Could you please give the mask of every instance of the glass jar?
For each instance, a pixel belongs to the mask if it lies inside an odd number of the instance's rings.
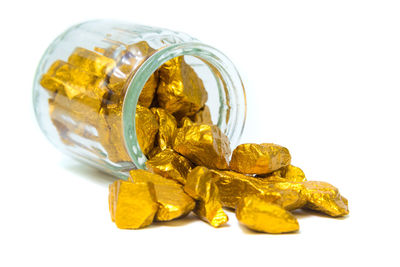
[[[233,64],[223,53],[183,33],[158,28],[107,20],[98,20],[81,23],[70,28],[53,41],[45,52],[37,68],[33,88],[33,100],[36,117],[42,131],[53,144],[64,152],[97,168],[122,178],[127,177],[127,171],[136,168],[145,168],[146,157],[140,148],[136,134],[135,119],[136,106],[140,100],[142,90],[155,90],[153,76],[162,65],[172,59],[180,57],[191,67],[202,81],[208,93],[208,99],[206,104],[209,108],[213,122],[230,138],[232,148],[237,145],[244,127],[246,112],[246,101],[244,88],[239,75]]]

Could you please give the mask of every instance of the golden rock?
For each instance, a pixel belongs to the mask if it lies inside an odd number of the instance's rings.
[[[154,184],[155,191],[156,195],[156,199],[158,203],[159,207],[158,211],[156,215],[156,220],[161,221],[167,221],[181,217],[186,215],[195,208],[195,202],[189,195],[185,193],[182,186],[178,183],[172,180],[150,172],[143,170],[130,170],[130,176],[129,181],[135,182],[150,182]]]
[[[159,125],[156,116],[148,108],[137,105],[136,110],[135,119],[136,117],[136,129],[137,139],[143,154],[148,155],[153,148],[156,136],[159,129]]]
[[[97,127],[100,138],[100,142],[106,151],[109,160],[113,162],[127,162],[132,161],[125,147],[125,143],[122,130],[122,106],[116,106],[112,107],[108,106],[107,108],[101,110],[100,113],[101,118],[98,122],[98,127]],[[105,121],[105,123],[102,122]]]
[[[287,181],[298,182],[303,182],[307,180],[303,171],[298,167],[292,165],[288,165],[288,166],[283,167],[271,173],[270,176],[276,176],[281,177],[287,180]]]
[[[176,137],[173,145],[173,149],[187,158],[195,164],[215,169],[228,169],[228,163],[231,152],[228,138],[216,125],[198,124],[194,124],[190,126],[178,129]]]
[[[152,150],[147,154],[147,158],[150,159],[151,159],[155,156],[162,151],[160,147],[156,144],[156,141],[155,144]]]
[[[159,75],[160,79],[157,94],[159,105],[177,118],[181,118],[184,116],[192,116],[203,107],[207,100],[208,96],[203,83],[192,67],[185,62],[183,57],[176,57],[163,64],[159,69]]]
[[[93,74],[100,77],[104,77],[116,66],[116,62],[111,58],[105,56],[95,52],[81,47],[77,47],[69,57],[67,62],[77,67],[83,71]]]
[[[109,198],[111,217],[119,229],[135,229],[142,228],[151,224],[157,211],[158,207],[155,197],[154,185],[150,183],[135,183],[119,180],[113,183],[109,188],[110,193]]]
[[[330,184],[325,182],[311,181],[307,181],[302,183],[304,185],[305,189],[303,193],[307,202],[305,207],[314,210],[319,211],[331,216],[335,217],[344,216],[349,214],[348,201],[345,197],[341,196],[337,188]]]
[[[170,114],[163,109],[161,108],[152,108],[151,110],[155,115],[159,124],[158,140],[158,144],[162,151],[168,148],[172,148],[173,142],[175,138],[177,130],[177,123],[175,117]]]
[[[231,171],[224,171],[208,170],[208,172],[204,171],[215,183],[218,187],[220,200],[223,206],[235,209],[240,200],[246,197],[255,195],[267,201],[281,206],[286,209],[290,210],[299,208],[305,205],[305,201],[302,195],[302,184],[283,182],[276,183],[264,179],[245,175]]]
[[[206,105],[201,109],[193,116],[192,117],[193,122],[198,123],[204,124],[208,124],[212,125],[213,124],[211,116],[211,113],[209,107]]]
[[[254,196],[249,196],[241,200],[238,205],[236,211],[236,215],[239,222],[243,224],[249,228],[256,231],[275,234],[293,232],[299,230],[299,225],[296,218],[289,212],[280,206],[269,202],[264,199],[258,197],[253,195]]]
[[[181,128],[188,126],[190,126],[194,124],[192,120],[188,117],[186,116],[182,118],[179,122],[178,127]]]
[[[142,90],[138,100],[138,104],[143,106],[145,107],[149,107],[152,103],[155,96],[155,95],[159,80],[158,74],[159,73],[155,72],[150,77],[145,84]]]
[[[96,76],[68,63],[58,60],[50,67],[47,73],[42,76],[41,80],[41,84],[43,87],[51,92],[56,92],[67,97],[83,103],[92,108],[99,110],[104,96],[107,92],[107,88],[105,87],[103,78]]]
[[[149,171],[160,175],[178,182],[181,184],[185,184],[188,173],[192,170],[192,165],[189,160],[188,160],[171,149],[168,148],[154,156],[146,161],[146,165]]]
[[[189,173],[184,189],[189,195],[197,200],[195,212],[199,217],[208,222],[214,227],[218,227],[224,224],[228,221],[228,217],[223,210],[220,201],[218,189],[214,182],[212,181],[212,177],[207,173],[209,173],[207,168],[198,166]]]
[[[246,174],[267,174],[286,166],[290,164],[291,158],[289,151],[284,147],[274,144],[270,144],[266,143],[262,144],[242,144],[236,147],[232,154],[232,158],[230,164],[230,168],[235,171]]]
[[[287,210],[293,210],[301,208],[305,206],[307,202],[306,198],[304,197],[303,192],[305,189],[303,184],[294,182],[276,182],[274,183],[270,183],[266,186],[273,192],[279,193],[280,197],[273,201],[273,203],[278,205],[282,207]]]

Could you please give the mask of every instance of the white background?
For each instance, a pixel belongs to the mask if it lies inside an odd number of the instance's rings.
[[[399,265],[399,202],[400,193],[399,156],[400,24],[400,7],[398,1],[248,1],[97,1],[36,1],[4,1],[0,10],[1,48],[1,109],[0,153],[1,157],[0,228],[0,266],[202,266],[343,266],[371,264],[383,266]],[[248,118],[242,142],[274,142],[290,148],[294,164],[302,167],[309,179],[327,181],[338,187],[350,202],[350,215],[342,220],[298,212],[300,233],[284,235],[255,234],[239,226],[232,212],[228,227],[215,229],[192,216],[180,221],[157,224],[146,229],[133,231],[117,229],[109,217],[107,203],[108,185],[114,179],[64,156],[47,141],[38,128],[32,111],[31,92],[33,77],[37,63],[49,43],[66,28],[76,23],[94,18],[112,18],[183,31],[221,50],[231,58],[241,73],[246,88],[248,103]]]

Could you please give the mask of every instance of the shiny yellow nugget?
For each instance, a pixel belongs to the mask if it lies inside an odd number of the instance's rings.
[[[157,120],[159,125],[159,129],[157,141],[158,141],[158,145],[160,148],[160,150],[164,150],[168,148],[172,148],[173,142],[175,138],[177,130],[177,123],[175,117],[168,113],[168,112],[161,108],[151,108],[151,110],[156,117]]]
[[[137,105],[135,117],[136,121],[135,123],[136,127],[136,131],[137,137],[138,142],[143,154],[148,155],[151,151],[153,149],[156,138],[159,128],[159,124],[155,115],[148,108]]]
[[[187,158],[196,165],[199,165],[214,169],[228,169],[228,164],[231,151],[228,137],[215,125],[199,124],[194,124],[192,125],[178,129],[178,131],[173,145],[173,149]]]
[[[125,229],[137,229],[145,227],[151,224],[158,208],[155,195],[154,185],[151,183],[135,183],[119,180],[113,183],[109,188],[109,200],[111,216],[112,220],[114,221],[118,228]]]
[[[228,217],[223,210],[220,200],[218,188],[213,181],[207,168],[198,166],[189,173],[184,189],[189,195],[197,200],[196,207],[194,211],[198,216],[209,223],[214,227],[218,227],[228,222]]]
[[[195,202],[189,195],[184,192],[182,185],[172,180],[150,172],[143,170],[131,170],[129,180],[136,183],[147,182],[151,182],[154,186],[156,198],[159,207],[155,219],[158,221],[167,221],[181,217],[186,215],[195,208]]]
[[[171,179],[176,181],[181,184],[185,184],[188,173],[190,172],[193,166],[191,162],[184,157],[177,153],[171,149],[168,148],[154,156],[145,163],[149,171]]]
[[[335,217],[345,216],[345,215],[349,214],[348,201],[345,197],[341,196],[338,189],[329,183],[316,181],[308,181],[303,183],[305,190],[303,190],[304,197],[307,201],[306,208],[322,212],[330,216]]]
[[[267,174],[286,166],[290,164],[291,160],[291,156],[287,148],[283,147],[279,145],[269,143],[257,144],[247,143],[249,144],[242,144],[236,147],[232,154],[232,156],[230,164],[230,168],[235,171],[246,174]]]
[[[265,200],[253,195],[254,196],[249,196],[241,200],[238,205],[236,211],[236,215],[239,222],[243,224],[249,228],[256,231],[275,234],[285,233],[297,231],[299,230],[299,225],[297,220],[291,213],[280,206],[269,202]]]
[[[186,63],[183,57],[177,57],[170,60],[160,67],[159,74],[160,79],[157,91],[158,101],[159,105],[177,118],[181,118],[184,116],[192,116],[203,107],[207,100],[208,96],[202,81],[191,66]]]

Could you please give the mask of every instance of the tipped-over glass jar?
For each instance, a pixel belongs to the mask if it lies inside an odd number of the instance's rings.
[[[54,145],[66,153],[96,167],[119,177],[126,177],[128,169],[145,168],[144,164],[147,159],[139,144],[136,130],[135,117],[137,104],[150,108],[156,103],[171,113],[178,119],[184,115],[193,116],[195,112],[208,106],[212,120],[229,138],[233,147],[238,143],[245,123],[246,109],[245,91],[239,75],[233,64],[223,53],[185,34],[165,29],[113,21],[100,20],[86,22],[70,28],[53,41],[44,54],[39,64],[35,77],[33,88],[33,100],[36,117],[43,132]],[[164,101],[158,92],[162,79],[159,68],[173,60],[178,64],[182,64],[181,75],[186,77],[188,84],[168,85],[178,91],[174,93],[175,106],[186,106],[185,115]],[[204,87],[207,93],[199,97],[199,87]],[[200,82],[192,81],[200,78]]]

